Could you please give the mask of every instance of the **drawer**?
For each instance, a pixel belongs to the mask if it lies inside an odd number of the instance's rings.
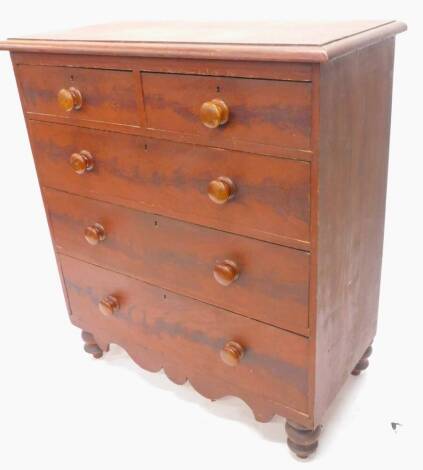
[[[115,203],[179,218],[192,222],[279,243],[307,249],[309,245],[309,188],[310,172],[309,163],[165,141],[64,125],[30,121],[30,129],[33,150],[40,179],[43,185]],[[88,150],[94,161],[93,169],[82,174],[75,173],[70,164],[70,156]],[[212,201],[208,195],[209,185],[211,194],[215,199],[221,184],[222,176],[230,179],[222,182],[227,189],[229,180],[233,182],[233,197],[221,204]]]
[[[90,69],[71,67],[42,66],[30,65],[18,65],[16,73],[23,95],[24,107],[26,112],[32,114],[56,116],[81,121],[93,121],[134,126],[139,127],[139,118],[136,91],[136,76],[129,71]],[[81,106],[78,110],[78,98],[75,94],[73,99],[67,96],[66,104],[74,108],[66,112],[59,104],[58,95],[60,90],[65,90],[67,94],[71,88],[79,91],[82,98]]]
[[[301,251],[155,215],[89,199],[46,188],[44,192],[57,251],[140,279],[171,290],[280,327],[306,334],[308,325],[308,292],[309,254]],[[93,245],[87,242],[84,237],[87,227],[89,240]]]
[[[143,72],[142,79],[146,115],[149,128],[166,130],[184,134],[197,135],[210,138],[210,145],[224,145],[225,141],[253,142],[291,148],[309,149],[311,129],[311,83],[301,82],[254,79],[187,75],[181,74],[149,73]],[[226,113],[219,104],[223,101],[230,113],[227,122],[221,125],[217,124],[225,121]],[[216,128],[208,128],[202,123],[202,119],[212,125],[217,125]],[[213,104],[212,100],[220,100]]]
[[[90,265],[65,256],[59,256],[70,306],[72,322],[84,330],[93,332],[96,337],[106,342],[118,344],[126,349],[132,357],[147,369],[158,370],[164,367],[167,373],[179,382],[184,382],[187,377],[196,385],[195,376],[201,375],[213,384],[207,388],[219,389],[219,395],[235,395],[252,402],[256,399],[263,399],[306,412],[307,408],[308,377],[307,368],[309,341],[305,338],[220,309],[215,307],[95,266]],[[243,355],[235,366],[228,366],[221,360],[220,353],[229,341],[235,341],[242,347]],[[113,296],[118,302],[118,308],[106,316],[99,311],[98,303],[107,296]],[[148,351],[154,352],[155,362],[148,361]]]

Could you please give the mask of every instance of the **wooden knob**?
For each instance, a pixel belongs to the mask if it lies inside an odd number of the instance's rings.
[[[87,242],[92,245],[96,245],[100,242],[104,240],[105,240],[106,236],[104,227],[97,223],[87,227],[86,228],[84,232],[84,235]]]
[[[113,296],[109,295],[101,300],[98,305],[100,311],[103,315],[107,316],[111,316],[119,310],[119,303],[117,298]]]
[[[81,175],[88,171],[91,171],[94,167],[94,160],[92,156],[88,151],[82,150],[81,152],[72,154],[69,161],[72,168],[77,174]]]
[[[221,262],[216,263],[213,272],[214,277],[217,282],[223,286],[228,286],[238,279],[239,275],[239,271],[238,267],[236,263],[230,260],[226,260]]]
[[[238,343],[234,341],[229,341],[220,352],[220,356],[222,361],[227,365],[233,367],[238,365],[244,355],[244,348]]]
[[[223,125],[227,123],[229,119],[229,109],[225,102],[219,99],[213,99],[202,104],[200,111],[200,117],[201,121],[206,127],[211,128],[216,128]]]
[[[68,88],[64,88],[59,91],[57,96],[59,105],[62,109],[68,112],[75,110],[79,110],[82,106],[82,96],[80,91],[73,87]]]
[[[227,177],[222,176],[210,181],[208,188],[208,196],[214,203],[219,204],[223,204],[225,203],[234,197],[236,190],[235,184]]]

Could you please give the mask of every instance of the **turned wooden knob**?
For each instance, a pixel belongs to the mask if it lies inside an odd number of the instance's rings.
[[[111,295],[104,297],[99,303],[98,306],[101,313],[106,316],[110,316],[117,312],[119,309],[119,303],[117,298]]]
[[[229,109],[225,102],[219,99],[213,99],[202,104],[200,111],[200,117],[201,121],[206,127],[211,128],[216,128],[223,125],[227,123],[229,119]]]
[[[214,277],[217,282],[223,286],[228,286],[238,279],[239,275],[239,270],[237,265],[234,261],[228,260],[224,260],[224,261],[216,263],[213,272]]]
[[[104,240],[105,240],[106,236],[104,227],[97,223],[90,226],[86,227],[84,232],[84,236],[87,242],[92,245],[96,245],[100,242]]]
[[[220,352],[220,356],[222,361],[227,365],[232,367],[238,365],[240,361],[244,355],[244,348],[238,343],[234,341],[229,341]]]
[[[62,109],[68,112],[75,110],[79,110],[82,106],[82,96],[80,91],[73,87],[68,88],[64,88],[59,91],[57,97],[59,105]]]
[[[83,150],[78,153],[73,153],[70,158],[69,162],[72,168],[77,174],[81,175],[88,171],[91,171],[94,167],[94,160],[92,156],[88,151]]]
[[[236,189],[235,185],[232,180],[226,177],[222,176],[210,181],[208,188],[208,196],[214,203],[219,204],[223,204],[225,203],[234,197]]]

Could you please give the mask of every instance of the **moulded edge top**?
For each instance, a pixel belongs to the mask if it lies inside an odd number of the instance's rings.
[[[349,21],[351,22],[311,23],[192,23],[163,22],[159,23],[119,23],[81,28],[65,32],[8,39],[0,43],[0,50],[18,52],[105,55],[117,55],[122,56],[176,58],[297,62],[324,62],[395,35],[408,29],[404,23],[396,21]]]

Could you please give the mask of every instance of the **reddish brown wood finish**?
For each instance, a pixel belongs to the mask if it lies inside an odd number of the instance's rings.
[[[179,73],[212,76],[226,76],[250,78],[259,78],[292,81],[301,81],[310,82],[312,78],[312,71],[313,65],[309,63],[287,62],[277,62],[273,63],[267,62],[218,60],[203,59],[191,60],[185,58],[171,59],[166,58],[113,56],[107,57],[100,55],[66,54],[37,54],[21,52],[12,52],[13,62],[17,64],[59,66],[67,65],[72,67],[97,68],[111,70],[127,70],[169,73]]]
[[[200,75],[210,75],[265,78],[281,80],[310,82],[311,78],[311,64],[285,63],[269,65],[252,62],[202,61],[188,61],[183,59],[173,60],[166,59],[113,57],[109,58],[98,56],[89,57],[78,55],[44,55],[34,54],[16,53],[12,54],[16,77],[19,83],[18,71],[19,65],[53,66],[60,67],[65,63],[69,67],[76,67],[126,70],[132,73],[135,88],[141,127],[94,120],[86,120],[81,124],[85,127],[170,140],[212,146],[216,145],[206,136],[179,134],[169,131],[145,128],[145,119],[141,83],[141,71],[147,70],[156,71],[194,73]],[[259,143],[239,141],[223,141],[222,147],[230,149],[238,149],[246,152],[300,159],[307,161],[312,160],[312,154],[310,150],[287,148],[266,143]],[[80,126],[81,122],[77,113],[67,113],[63,116],[38,114],[35,116],[29,112],[29,116],[40,121],[71,124]],[[23,92],[20,86],[22,97]]]
[[[318,254],[317,275],[317,311],[311,313],[316,320],[316,349],[314,415],[315,423],[321,422],[325,411],[375,336],[376,330],[383,237],[388,158],[394,39],[358,51],[321,67],[320,86],[319,213],[319,222],[314,244]]]
[[[131,207],[174,217],[201,224],[270,241],[305,249],[309,249],[309,189],[310,171],[308,163],[253,155],[112,133],[96,131],[75,127],[30,121],[30,130],[36,163],[42,185]],[[229,178],[237,185],[236,197],[224,205],[218,205],[209,200],[208,189],[210,181],[224,175]],[[96,162],[92,172],[81,175],[76,174],[68,164],[69,156],[82,149],[88,150]]]
[[[47,68],[38,66],[18,65],[17,74],[22,88],[24,99],[24,107],[27,112],[33,115],[46,115],[67,118],[71,117],[79,121],[97,121],[136,126],[140,126],[139,115],[136,102],[135,82],[130,72],[63,67],[55,67]],[[59,90],[71,87],[76,87],[82,95],[82,103],[81,108],[68,111],[60,106],[58,99]]]
[[[21,39],[60,41],[117,42],[125,43],[134,42],[141,44],[163,42],[169,47],[183,43],[192,45],[197,44],[205,45],[216,44],[274,45],[283,46],[293,45],[314,46],[322,45],[363,34],[374,29],[381,29],[399,22],[384,20],[350,20],[348,21],[330,21],[322,22],[310,21],[282,22],[278,21],[220,22],[208,21],[204,22],[172,21],[131,21],[84,26],[64,31],[27,35]],[[164,50],[163,55],[168,51]]]
[[[96,331],[96,341],[101,345],[116,343],[128,350],[135,360],[148,369],[157,370],[164,368],[173,376],[188,379],[196,386],[198,377],[199,385],[209,394],[220,395],[233,394],[245,400],[259,417],[268,419],[275,413],[285,412],[286,408],[291,408],[290,414],[295,416],[306,413],[308,340],[304,338],[214,307],[103,269],[86,264],[65,256],[60,256],[72,312],[71,319],[74,324],[88,331]],[[221,361],[220,351],[229,340],[234,340],[243,345],[245,355],[236,367],[229,367]],[[98,309],[97,303],[109,293],[119,298],[120,308],[114,315],[105,317]],[[158,364],[144,364],[143,354],[144,349],[157,353]]]
[[[308,281],[309,255],[304,252],[178,221],[60,192],[45,188],[44,193],[46,198],[56,249],[60,252],[140,279],[259,320],[303,334],[308,334]],[[216,282],[213,274],[216,262],[229,259],[236,263],[241,274],[237,281],[226,287]],[[84,229],[95,223],[101,224],[107,235],[104,241],[94,247],[84,241]]]
[[[122,345],[141,366],[154,371],[163,368],[174,382],[183,384],[188,378],[199,392],[213,400],[225,395],[237,395],[249,404],[258,420],[267,421],[276,413],[287,417],[288,446],[302,459],[315,450],[324,414],[350,373],[357,374],[366,368],[376,327],[383,234],[394,43],[394,35],[406,28],[398,21],[311,27],[295,32],[298,42],[284,25],[250,40],[254,28],[230,31],[242,41],[170,43],[112,41],[89,42],[88,38],[15,40],[0,44],[13,52],[14,67],[55,246],[72,321],[83,330],[86,351],[99,358],[111,342]],[[229,114],[218,110],[211,130],[201,122],[201,104],[217,99],[225,101]],[[104,223],[106,237],[93,247],[84,240],[84,229]],[[66,111],[59,108],[58,92],[73,87],[82,94],[63,93]],[[89,265],[73,256],[104,267]]]
[[[94,54],[129,56],[207,59],[251,60],[269,62],[287,61],[296,62],[324,62],[352,51],[386,39],[406,30],[406,24],[396,21],[374,21],[318,22],[214,23],[184,23],[174,22],[148,23],[132,22],[91,26],[61,33],[47,34],[0,42],[0,49],[43,53]]]
[[[166,130],[186,134],[206,136],[211,146],[219,146],[226,141],[237,141],[265,143],[281,146],[310,149],[311,115],[311,85],[304,83],[217,77],[201,77],[192,75],[147,73],[143,72],[142,76],[147,122],[149,128]],[[226,125],[218,125],[216,129],[209,129],[203,125],[200,114],[204,101],[219,99],[224,101],[229,109],[230,116]]]

